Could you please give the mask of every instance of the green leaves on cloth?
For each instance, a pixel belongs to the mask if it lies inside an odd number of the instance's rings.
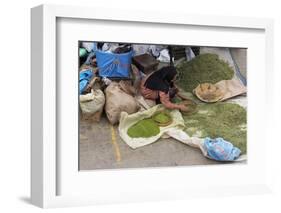
[[[198,112],[194,114],[187,116],[183,116],[185,123],[186,127],[184,131],[191,136],[202,138],[209,137],[214,138],[221,137],[226,140],[231,142],[235,146],[241,150],[242,154],[246,153],[247,130],[246,126],[247,118],[247,114],[245,109],[238,104],[230,103],[217,103],[213,104],[206,104],[198,105]]]
[[[129,128],[127,132],[128,135],[133,138],[148,138],[154,136],[155,136],[160,133],[160,129],[158,125],[150,118],[148,119],[144,119],[138,122]]]
[[[156,114],[151,118],[156,122],[162,124],[163,124],[167,123],[171,121],[171,117],[166,113],[160,112]]]

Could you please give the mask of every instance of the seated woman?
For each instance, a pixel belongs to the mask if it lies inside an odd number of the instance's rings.
[[[174,85],[174,81],[176,77],[177,71],[176,73],[176,68],[172,66],[166,66],[168,67],[164,67],[157,71],[149,75],[142,80],[140,90],[141,93],[144,98],[154,100],[155,100],[157,105],[161,103],[166,107],[164,108],[173,109],[178,109],[182,111],[186,111],[187,109],[186,105],[180,104],[176,104],[171,102],[171,99],[175,96],[178,91],[176,87]]]

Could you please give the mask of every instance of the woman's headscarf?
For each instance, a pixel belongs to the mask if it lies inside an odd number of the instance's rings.
[[[168,93],[169,89],[173,84],[172,81],[176,75],[177,74],[176,69],[176,68],[172,66],[166,66],[168,67],[164,67],[150,75],[146,81],[145,80],[144,86],[152,90],[157,90],[162,91],[166,93]]]

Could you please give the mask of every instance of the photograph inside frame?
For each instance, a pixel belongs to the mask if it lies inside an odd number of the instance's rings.
[[[77,50],[79,63],[78,71],[79,79],[79,170],[162,167],[225,164],[233,163],[238,164],[247,163],[247,48],[210,47],[170,45],[121,43],[89,41],[79,41]]]

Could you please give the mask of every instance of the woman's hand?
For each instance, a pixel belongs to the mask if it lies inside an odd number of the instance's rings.
[[[179,108],[181,111],[185,111],[185,112],[189,110],[187,106],[182,104],[181,105],[180,103]]]

